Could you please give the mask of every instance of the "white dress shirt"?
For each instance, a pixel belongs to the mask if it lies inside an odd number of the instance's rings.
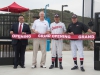
[[[18,30],[18,32],[21,24],[21,23],[19,21]],[[25,23],[22,23],[22,27],[21,32],[23,29],[23,24]]]

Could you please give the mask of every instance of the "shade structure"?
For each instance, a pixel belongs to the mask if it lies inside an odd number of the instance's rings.
[[[15,2],[12,3],[12,4],[6,7],[0,8],[0,11],[3,11],[15,13],[21,13],[29,10],[29,8],[26,8],[19,5]]]

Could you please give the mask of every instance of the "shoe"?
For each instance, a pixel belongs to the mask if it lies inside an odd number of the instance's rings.
[[[85,72],[83,71],[85,71],[84,67],[80,67],[81,71]]]
[[[78,66],[74,66],[74,67],[70,69],[72,70],[78,69]]]
[[[46,66],[44,64],[43,66],[39,66],[42,68],[46,68]]]
[[[54,65],[52,65],[48,68],[51,69],[55,68],[54,67]]]
[[[61,65],[58,66],[60,67],[58,68],[63,69],[63,66]]]
[[[15,69],[17,69],[17,66],[12,67]]]
[[[31,66],[31,68],[36,68],[36,65],[32,65],[34,66]]]
[[[25,68],[25,66],[21,66],[21,68]]]

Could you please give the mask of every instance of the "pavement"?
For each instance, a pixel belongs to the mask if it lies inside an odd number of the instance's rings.
[[[37,59],[38,64],[37,62],[37,68],[33,69],[31,67],[32,63],[32,59],[33,53],[32,51],[27,51],[25,55],[25,67],[27,67],[23,69],[22,67],[21,69],[19,65],[17,69],[13,69],[13,65],[6,65],[0,66],[0,75],[100,75],[100,71],[94,70],[94,52],[92,51],[84,51],[84,58],[85,56],[84,63],[84,67],[86,71],[84,72],[80,71],[80,68],[76,70],[71,70],[72,66],[73,68],[73,63],[71,51],[63,51],[63,68],[65,69],[61,70],[59,68],[49,69],[49,67],[51,64],[51,54],[50,50],[48,53],[47,51],[47,57],[46,64],[47,68],[40,68],[41,53],[39,50],[38,54]],[[80,67],[79,56],[78,58],[78,64]]]

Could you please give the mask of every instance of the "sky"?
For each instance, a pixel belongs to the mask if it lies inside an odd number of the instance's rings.
[[[45,5],[49,4],[49,7],[46,8],[49,9],[60,10],[61,12],[61,6],[64,5],[68,5],[68,7],[64,7],[64,10],[68,10],[75,13],[76,14],[81,16],[82,14],[82,1],[84,0],[0,0],[0,8],[7,6],[14,2],[18,3],[20,5],[30,9],[38,9],[45,8]],[[94,0],[99,2],[100,2],[100,0]],[[1,11],[0,13],[2,13]]]

